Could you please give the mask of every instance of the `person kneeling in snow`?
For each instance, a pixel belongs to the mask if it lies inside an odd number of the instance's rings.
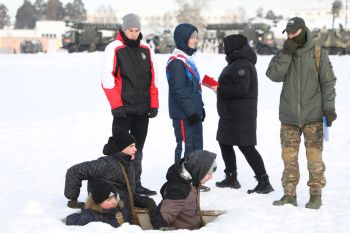
[[[128,219],[129,214],[125,208],[123,208],[123,203],[121,202],[115,189],[107,180],[103,179],[93,180],[91,185],[92,187],[91,192],[88,197],[86,202],[85,209],[83,209],[81,213],[75,213],[67,216],[66,221],[66,225],[78,225],[82,226],[87,224],[91,222],[98,222],[100,221],[109,224],[114,227],[118,227],[122,222],[118,222],[117,218],[117,214],[119,211],[122,215],[123,219]]]
[[[204,224],[200,210],[198,186],[205,183],[212,178],[212,174],[216,171],[216,154],[203,150],[197,150],[178,161],[169,168],[166,176],[167,182],[162,187],[160,191],[163,199],[159,205],[154,215],[151,215],[151,222],[154,228],[163,230],[172,229],[197,229],[203,226]]]
[[[64,193],[65,197],[69,199],[67,206],[71,208],[83,208],[84,203],[78,201],[81,186],[83,180],[88,180],[88,192],[91,192],[91,181],[102,178],[108,180],[116,190],[125,204],[125,207],[131,215],[131,219],[124,219],[124,221],[134,224],[138,224],[137,217],[134,210],[134,206],[148,209],[150,213],[154,212],[157,206],[153,199],[146,196],[142,196],[134,191],[136,187],[134,176],[134,170],[131,162],[134,158],[137,150],[135,144],[135,139],[133,135],[118,127],[114,127],[113,130],[113,136],[109,138],[108,142],[103,149],[103,154],[107,155],[96,160],[84,162],[73,166],[67,170],[66,176]]]

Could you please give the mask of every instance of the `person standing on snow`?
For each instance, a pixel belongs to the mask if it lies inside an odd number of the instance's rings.
[[[141,181],[143,150],[148,130],[149,118],[153,118],[157,116],[159,106],[158,95],[158,89],[155,84],[156,76],[155,68],[150,47],[145,43],[141,42],[142,37],[140,21],[137,15],[130,13],[123,17],[122,29],[118,32],[116,40],[106,46],[104,58],[104,69],[102,79],[102,86],[112,109],[113,121],[112,127],[120,127],[130,132],[135,136],[137,151],[136,157],[134,162],[136,185],[136,192],[145,195],[154,195],[157,193],[142,186]]]
[[[203,150],[197,150],[178,161],[169,168],[166,176],[167,182],[162,187],[160,191],[163,199],[156,210],[154,215],[151,215],[151,222],[154,228],[162,230],[189,229],[191,230],[201,228],[204,224],[201,214],[200,209],[198,186],[205,183],[212,178],[213,174],[216,170],[216,154]]]
[[[299,17],[289,19],[285,30],[288,38],[284,43],[283,48],[272,58],[265,75],[274,82],[283,82],[282,92],[280,97],[279,116],[281,123],[281,128],[280,135],[282,150],[282,157],[284,164],[284,169],[282,177],[282,183],[284,194],[282,198],[273,202],[273,204],[278,206],[286,204],[291,204],[297,207],[296,187],[300,178],[298,159],[299,146],[301,141],[301,134],[304,134],[307,162],[307,166],[309,173],[309,179],[307,183],[309,187],[310,198],[305,208],[318,209],[322,206],[321,194],[326,182],[324,174],[325,170],[325,165],[322,160],[323,140],[323,128],[322,119],[325,115],[329,127],[337,117],[335,110],[335,99],[336,95],[335,88],[336,79],[326,50],[320,48],[312,37],[311,31],[307,28],[303,19]]]
[[[241,187],[237,179],[237,174],[236,155],[233,146],[237,146],[243,154],[255,174],[258,184],[254,189],[248,191],[248,193],[253,193],[266,194],[274,191],[271,185],[261,156],[255,147],[257,143],[256,135],[257,115],[258,85],[257,73],[255,66],[257,59],[256,55],[249,45],[245,36],[239,34],[235,35],[230,35],[224,38],[224,49],[228,64],[223,70],[218,79],[219,85],[211,87],[217,94],[217,108],[220,119],[218,125],[217,138],[225,165],[225,179],[216,183],[216,187],[229,187],[237,189]]]

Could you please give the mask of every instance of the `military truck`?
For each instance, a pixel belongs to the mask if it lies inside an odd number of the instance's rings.
[[[151,48],[153,48],[155,53],[165,54],[167,53],[171,53],[174,49],[176,47],[175,44],[173,37],[173,35],[170,30],[164,30],[163,33],[150,34],[145,37],[146,41],[146,42],[150,44]],[[154,45],[154,49],[153,47]]]
[[[20,43],[20,52],[23,53],[34,53],[43,52],[42,45],[40,41],[38,40],[25,40]]]
[[[326,29],[316,30],[312,32],[314,37],[317,39],[318,43],[321,47],[326,49],[330,55],[341,55],[350,54],[350,31],[347,31],[341,28],[336,30],[334,29]]]
[[[248,41],[250,45],[258,54],[263,55],[267,55],[274,54],[278,51],[274,43],[274,35],[272,31],[270,31],[270,26],[266,24],[262,23],[251,24],[245,23],[230,23],[226,24],[208,24],[206,28],[208,34],[213,31],[216,32],[216,39],[218,40],[218,44],[219,48],[218,49],[219,53],[224,53],[223,44],[223,38],[228,35],[233,34],[237,34],[239,33],[247,37]]]
[[[114,40],[117,32],[121,28],[121,24],[110,24],[92,23],[76,22],[66,21],[66,26],[72,28],[62,35],[62,42],[63,48],[67,49],[69,53],[87,51],[91,52],[94,51],[103,51],[108,43]]]

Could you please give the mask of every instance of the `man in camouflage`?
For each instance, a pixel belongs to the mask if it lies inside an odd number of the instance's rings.
[[[333,121],[337,118],[335,110],[335,85],[336,81],[327,52],[319,47],[313,39],[309,30],[305,25],[304,20],[298,17],[294,17],[287,22],[286,30],[288,38],[285,42],[282,49],[273,57],[266,72],[267,77],[276,82],[283,82],[282,92],[280,97],[279,118],[281,122],[281,129],[280,134],[282,150],[282,157],[284,164],[284,169],[282,179],[282,184],[284,192],[284,196],[279,200],[273,202],[273,205],[278,205],[291,204],[297,207],[296,188],[300,178],[298,159],[299,146],[301,141],[301,133],[304,137],[309,177],[307,184],[310,188],[310,199],[306,205],[306,208],[319,209],[322,204],[321,194],[326,182],[324,175],[325,170],[325,166],[322,160],[323,140],[323,131],[322,116],[326,117],[328,126],[331,126]]]

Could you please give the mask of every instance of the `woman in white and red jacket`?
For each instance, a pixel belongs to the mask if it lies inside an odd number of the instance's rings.
[[[141,42],[142,36],[140,29],[140,21],[137,15],[131,13],[124,16],[122,28],[117,35],[116,40],[106,46],[104,60],[104,66],[102,78],[102,86],[111,107],[113,118],[113,122],[112,127],[120,127],[128,131],[134,135],[138,152],[135,159],[135,177],[137,186],[136,190],[139,194],[150,195],[154,195],[157,193],[141,186],[141,177],[142,167],[141,163],[143,155],[142,151],[147,134],[148,129],[149,119],[157,115],[159,106],[158,93],[158,89],[155,84],[156,74],[150,47],[145,43]]]

